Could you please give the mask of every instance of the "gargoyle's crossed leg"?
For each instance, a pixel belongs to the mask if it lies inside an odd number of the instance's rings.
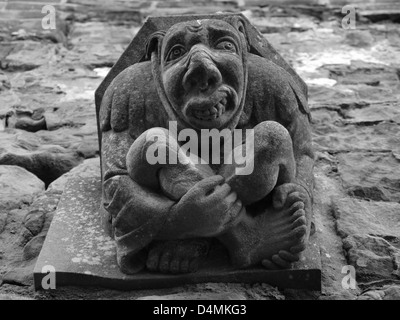
[[[277,267],[290,267],[290,263],[297,261],[299,257],[299,253],[304,250],[304,244],[307,232],[307,224],[303,199],[293,193],[288,196],[282,208],[276,208],[272,203],[268,205],[259,212],[247,212],[240,222],[218,237],[229,251],[232,262],[239,267],[247,267],[263,261],[265,268],[273,269]],[[254,171],[249,175],[235,175],[233,166],[224,166],[220,172],[226,179],[227,183],[237,192],[239,197],[246,205],[251,204],[263,199],[272,192],[273,199],[277,188],[285,184],[294,182],[296,165],[293,153],[293,148],[290,135],[286,129],[278,123],[273,121],[265,121],[254,127]]]
[[[238,267],[245,267],[259,263],[263,261],[264,267],[273,268],[277,265],[283,267],[289,267],[290,263],[298,259],[298,255],[304,248],[304,242],[307,232],[307,222],[305,216],[303,200],[294,194],[288,196],[284,208],[275,209],[270,206],[257,215],[253,216],[249,212],[234,226],[227,230],[217,237],[229,251],[232,262]],[[262,199],[280,185],[294,181],[295,173],[295,163],[290,135],[286,129],[276,122],[266,121],[257,125],[254,129],[254,141],[249,145],[237,146],[233,152],[242,152],[242,148],[247,148],[247,154],[253,154],[253,159],[247,157],[246,161],[254,161],[254,171],[247,175],[236,175],[236,164],[222,166],[218,174],[223,176],[245,205],[249,205]],[[194,271],[198,261],[208,253],[209,239],[189,239],[176,241],[156,242],[150,248],[147,265],[150,270],[176,273]],[[168,196],[176,200],[180,198],[185,189],[189,190],[195,183],[212,174],[212,170],[207,170],[191,165],[178,165],[165,165],[161,167],[149,166],[146,174],[135,175],[135,172],[130,172],[130,177],[148,177],[152,170],[157,169],[158,173],[153,172],[157,178],[162,177],[159,182],[161,187]],[[135,143],[136,150],[132,150],[128,153],[127,164],[130,160],[128,154],[146,154],[146,150],[151,144],[140,138],[143,143]],[[169,152],[176,152],[176,140],[163,137],[156,143],[166,143]],[[162,181],[170,182],[172,178],[186,181],[178,188],[170,188],[168,183]],[[160,128],[147,130],[144,134],[160,134]],[[133,170],[140,167],[142,171],[145,166],[127,166]],[[254,153],[248,153],[249,148],[254,148]]]

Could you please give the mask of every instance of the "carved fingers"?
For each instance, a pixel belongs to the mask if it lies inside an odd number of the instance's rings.
[[[181,198],[176,207],[176,224],[180,224],[185,222],[191,221],[187,228],[192,229],[192,233],[188,233],[193,236],[201,236],[205,237],[214,236],[222,232],[239,216],[243,213],[244,207],[236,192],[232,191],[230,186],[224,182],[224,177],[217,175],[206,178],[198,182]]]
[[[195,192],[199,195],[203,195],[208,196],[206,195],[211,195],[216,187],[225,181],[225,178],[219,175],[215,175],[215,176],[208,177],[202,180],[195,184],[196,185],[192,188],[194,193]],[[192,191],[190,190],[189,190],[188,194]]]

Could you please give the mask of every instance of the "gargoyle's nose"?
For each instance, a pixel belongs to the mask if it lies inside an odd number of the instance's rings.
[[[190,62],[186,73],[183,79],[183,86],[186,92],[195,91],[203,92],[210,91],[218,87],[222,80],[222,76],[217,67],[208,54],[208,53],[203,50],[199,50],[194,52],[190,58]]]

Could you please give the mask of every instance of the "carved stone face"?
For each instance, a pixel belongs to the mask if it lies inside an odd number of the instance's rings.
[[[238,31],[232,26],[226,22],[218,20],[197,20],[189,22],[176,24],[168,30],[163,40],[161,51],[161,80],[165,89],[166,96],[174,110],[193,127],[198,129],[223,128],[235,115],[242,99],[245,82],[244,78],[243,51],[241,39]]]

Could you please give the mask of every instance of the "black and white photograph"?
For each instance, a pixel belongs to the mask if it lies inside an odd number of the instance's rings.
[[[132,300],[144,318],[245,317],[266,311],[269,301],[318,300],[400,300],[400,0],[79,0],[0,0],[0,300]]]

